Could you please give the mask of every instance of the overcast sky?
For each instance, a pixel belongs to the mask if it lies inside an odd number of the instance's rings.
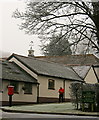
[[[35,51],[34,55],[37,56],[41,55],[41,53],[39,49],[40,49],[39,44],[40,46],[39,38],[35,35],[29,36],[31,35],[26,35],[24,31],[19,30],[18,26],[17,24],[21,23],[21,21],[17,19],[13,18],[12,17],[13,12],[18,8],[20,10],[24,10],[25,6],[24,0],[0,0],[0,54],[1,52],[1,51],[11,53],[11,54],[14,53],[21,55],[23,55],[27,56],[28,54],[29,45],[30,41],[34,40],[34,44],[33,48]]]

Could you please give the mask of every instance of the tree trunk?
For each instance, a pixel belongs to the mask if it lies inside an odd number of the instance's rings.
[[[92,2],[93,10],[93,20],[95,24],[97,31],[97,43],[99,47],[99,2]]]

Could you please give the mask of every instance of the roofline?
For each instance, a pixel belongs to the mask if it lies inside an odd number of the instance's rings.
[[[83,78],[79,76],[75,70],[74,70],[72,66],[71,68],[80,79],[85,80]]]
[[[41,57],[41,61],[43,59],[44,60],[48,59],[53,58],[61,58],[59,57],[63,58],[67,57],[68,58],[70,56],[75,57],[73,58],[78,57],[86,57],[90,56],[94,57],[94,59],[98,62],[99,62],[99,58],[93,54],[78,54],[76,55],[71,55],[57,56],[37,56],[34,58],[40,59]],[[81,64],[65,64],[64,62],[64,65],[69,66],[84,66]],[[86,66],[91,66],[94,64],[86,64]],[[58,63],[56,62],[52,60],[51,62]],[[99,64],[97,63],[95,64],[94,65],[95,65]],[[44,59],[44,58],[45,58],[46,59]]]
[[[92,65],[92,67],[99,67],[99,64],[95,64],[97,65]]]
[[[40,74],[38,75],[50,77],[59,78],[67,80],[76,81],[84,82],[82,78],[82,80],[79,80],[73,79],[60,77],[49,75]]]
[[[92,65],[91,65],[86,74],[84,78],[84,80],[92,67]]]
[[[17,57],[18,56],[24,57],[27,58],[27,57],[19,55],[13,53],[7,60],[9,60],[13,57],[14,57],[24,65],[29,69],[36,74],[38,74],[38,72],[33,69],[26,64]],[[15,57],[15,55],[16,55],[16,56]]]
[[[76,66],[92,66],[94,64],[88,64],[84,65],[80,64],[64,64],[64,65],[73,67]]]
[[[15,55],[20,56],[26,58],[28,57],[24,56],[13,53],[13,54],[8,57],[7,60],[9,60]]]
[[[32,76],[27,72],[19,66],[13,61],[11,62],[17,66],[30,77],[36,80],[37,82],[37,79]]]
[[[22,61],[18,58],[16,57],[18,56],[26,58],[28,58],[28,57],[20,55],[14,54],[14,53],[6,60],[10,60],[13,56],[14,57],[24,65],[33,72],[38,75],[48,76],[58,78],[70,80],[74,80],[76,79],[64,78],[56,76],[49,75],[38,73],[38,72],[34,70]],[[83,83],[83,79],[80,77],[79,76],[74,70],[73,70],[75,73],[81,80],[75,80],[78,81],[82,81]],[[49,62],[47,63],[52,63],[53,64],[55,62]],[[69,67],[67,66],[66,66],[62,64],[64,67]],[[46,56],[45,55],[45,57],[46,57]],[[44,62],[45,62],[45,61],[44,60]],[[57,63],[56,62],[56,64],[57,64]],[[71,68],[71,67],[70,66],[70,68]]]
[[[20,69],[24,74],[25,72],[26,76],[31,80],[27,81],[24,81],[24,78],[23,80],[19,79],[14,79],[12,78],[10,79],[8,78],[4,80],[10,80],[22,82],[20,81],[25,82],[27,82],[35,84],[39,84],[38,83],[37,79],[33,77],[27,72],[19,66],[13,61],[7,61],[8,63],[12,63],[12,65],[16,65],[15,66],[19,68],[17,69]],[[1,77],[1,79],[2,79],[2,78]],[[4,79],[4,78],[3,77],[3,79]]]
[[[93,56],[98,59],[99,59],[99,58],[98,58],[93,54],[77,54],[75,55],[69,55],[57,56],[59,55],[53,56],[35,56],[35,58],[47,58],[56,57],[60,57],[73,56]]]
[[[31,83],[36,84],[41,84],[37,82],[38,83],[34,82],[24,81],[20,81],[12,79],[8,79],[0,78],[2,80],[12,81],[21,82]]]
[[[94,54],[77,54],[75,55],[69,55],[57,56],[59,55],[55,56],[34,56],[34,58],[48,58],[55,57],[59,58],[60,57],[73,56],[86,56],[84,57],[89,56],[93,56],[97,59],[99,60],[98,56],[97,58]],[[6,59],[8,60],[14,55],[15,55],[27,58],[27,56],[20,55],[13,53],[14,54],[10,55],[11,56]]]

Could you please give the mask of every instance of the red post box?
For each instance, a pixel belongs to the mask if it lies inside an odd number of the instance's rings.
[[[8,86],[8,95],[13,95],[14,93],[14,86],[10,86],[12,85]]]

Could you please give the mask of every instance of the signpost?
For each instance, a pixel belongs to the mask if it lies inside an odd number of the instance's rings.
[[[94,109],[93,107],[95,100],[95,92],[93,91],[83,91],[82,94],[82,111],[84,111],[85,105],[85,103],[87,103],[91,104],[91,111],[95,110]]]

